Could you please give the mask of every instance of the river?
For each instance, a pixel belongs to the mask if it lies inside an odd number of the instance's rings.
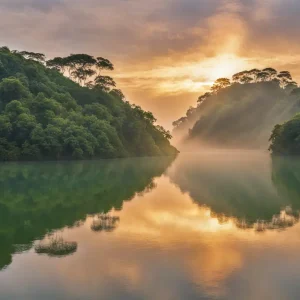
[[[77,162],[49,163],[6,163],[0,165],[0,299],[297,299],[300,292],[300,226],[299,221],[300,199],[300,160],[296,158],[271,158],[268,153],[252,151],[230,151],[212,150],[200,153],[182,153],[176,159],[166,158],[146,158]]]

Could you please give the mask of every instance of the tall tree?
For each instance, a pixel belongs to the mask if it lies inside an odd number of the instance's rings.
[[[66,65],[69,69],[69,74],[71,78],[72,78],[79,83],[86,80],[86,77],[89,72],[91,73],[92,68],[96,65],[96,61],[94,57],[87,54],[71,54],[71,55],[67,57],[65,61]]]
[[[72,77],[77,79],[77,82],[81,85],[86,85],[87,79],[92,76],[96,74],[96,71],[92,69],[89,69],[79,68],[70,73]]]
[[[250,83],[254,81],[252,77],[245,75],[240,78],[240,83],[245,84]]]
[[[65,73],[67,65],[67,59],[65,58],[59,57],[55,57],[55,58],[46,62],[47,67],[55,69],[63,74]]]
[[[98,89],[103,91],[108,92],[112,89],[110,88],[116,87],[116,82],[111,77],[107,76],[97,76],[94,81],[94,83],[90,84],[94,89]]]
[[[267,80],[268,81],[269,81],[276,77],[277,73],[277,71],[273,68],[268,67],[268,68],[263,69],[262,72],[265,72],[269,74],[269,76]]]
[[[256,69],[253,69],[248,72],[248,76],[252,78],[255,83],[257,80],[257,76],[260,72],[260,70],[255,68]]]
[[[214,84],[211,88],[211,90],[213,93],[217,93],[219,90],[227,87],[231,85],[231,83],[229,79],[225,78],[220,78],[216,80]]]
[[[110,71],[114,70],[114,66],[113,65],[109,60],[102,57],[98,57],[96,63],[96,67],[98,71],[98,77],[102,71],[103,70],[112,70]]]
[[[270,74],[268,72],[262,71],[258,73],[256,79],[257,82],[263,82],[268,81],[269,77],[270,79]]]
[[[40,53],[39,53],[24,51],[19,52],[15,51],[16,52],[23,56],[24,58],[34,60],[40,62],[40,63],[44,63],[46,59],[44,54]]]
[[[291,75],[290,72],[286,71],[281,71],[277,76],[277,77],[280,81],[281,86],[284,87],[285,87],[293,80]]]
[[[244,71],[237,73],[232,76],[232,81],[236,83],[241,83],[241,79],[246,76],[248,76],[248,71]]]

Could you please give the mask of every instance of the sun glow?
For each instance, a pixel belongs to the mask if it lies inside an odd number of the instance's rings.
[[[144,88],[151,89],[155,86],[155,93],[162,94],[175,94],[187,92],[191,93],[200,92],[208,89],[216,79],[223,77],[231,78],[234,73],[253,67],[246,58],[240,57],[231,53],[226,54],[221,54],[214,57],[199,61],[195,60],[182,62],[177,65],[162,65],[154,69],[144,70],[136,70],[116,75],[122,84],[122,80],[126,80],[127,88],[131,83],[134,78],[134,88]],[[136,86],[136,82],[140,82],[141,86]]]
[[[226,55],[221,55],[211,60],[211,68],[209,71],[209,77],[211,80],[215,80],[222,77],[229,77],[229,78],[235,73],[241,70],[247,69],[249,66],[248,62],[244,59],[231,54],[224,54]]]

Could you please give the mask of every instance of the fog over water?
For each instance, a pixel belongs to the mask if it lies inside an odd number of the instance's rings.
[[[249,151],[210,150],[199,153],[181,153],[173,162],[147,158],[96,163],[94,169],[87,163],[57,164],[52,173],[58,173],[60,180],[51,177],[45,181],[49,166],[44,165],[45,174],[40,172],[42,164],[6,164],[0,182],[8,191],[0,196],[1,205],[12,217],[1,220],[1,237],[12,256],[10,261],[6,260],[0,272],[0,286],[2,299],[31,299],[35,298],[52,299],[80,299],[84,297],[91,299],[187,299],[294,299],[299,293],[298,276],[300,269],[299,249],[300,245],[299,211],[300,207],[300,161],[296,159],[272,159],[267,152]],[[35,251],[35,246],[48,241],[57,236],[64,242],[76,242],[77,249],[63,256],[40,254]],[[76,197],[71,186],[62,187],[60,181],[67,177],[84,192]],[[59,197],[55,204],[49,199],[44,202],[40,190],[52,192]],[[29,212],[23,209],[24,200],[33,205]],[[17,197],[19,192],[9,187],[18,186],[25,198]],[[46,232],[40,219],[44,216],[48,228]],[[1,248],[0,263],[8,252]],[[10,199],[19,199],[19,204],[15,208]],[[9,225],[16,229],[15,233],[4,229]],[[102,188],[104,181],[109,188],[106,193]],[[77,175],[84,180],[86,188],[77,179]],[[24,225],[18,222],[18,214]]]

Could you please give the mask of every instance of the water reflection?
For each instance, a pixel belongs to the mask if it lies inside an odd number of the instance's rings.
[[[300,159],[291,157],[274,157],[272,160],[272,180],[278,192],[281,196],[289,201],[291,205],[295,206],[299,206],[300,192]]]
[[[75,253],[77,249],[78,244],[75,242],[66,241],[61,237],[55,236],[41,242],[35,246],[35,252],[38,254],[46,254],[51,257],[64,257]]]
[[[282,230],[291,227],[297,223],[299,222],[299,211],[294,212],[289,205],[286,208],[282,209],[278,215],[274,215],[270,221],[266,220],[257,220],[254,224],[250,224],[248,223],[244,220],[236,220],[235,222],[238,228],[243,229],[247,229],[252,228],[257,232],[263,232],[267,230]]]
[[[210,208],[212,215],[216,216],[221,223],[232,219],[240,229],[252,228],[259,232],[275,229],[283,229],[291,226],[299,221],[300,197],[300,186],[296,176],[300,173],[300,161],[294,158],[290,159],[275,158],[272,160],[267,154],[251,151],[235,152],[217,151],[215,152],[204,152],[199,155],[187,156],[181,156],[174,167],[170,172],[170,178],[183,192],[187,192],[197,204]]]
[[[98,232],[105,231],[110,232],[116,229],[119,222],[120,222],[120,218],[116,216],[112,216],[108,214],[98,214],[95,219],[94,217],[91,227],[91,228],[93,231]]]
[[[231,154],[224,152],[198,155],[181,155],[163,176],[154,178],[150,176],[142,182],[147,194],[138,188],[131,201],[123,202],[121,210],[113,205],[106,211],[102,208],[95,214],[86,209],[82,209],[82,213],[88,211],[91,215],[86,218],[77,218],[79,226],[65,228],[57,234],[65,241],[76,241],[78,246],[75,254],[59,259],[36,255],[33,251],[14,256],[14,263],[7,269],[0,273],[0,284],[1,296],[14,299],[84,299],[278,299],[297,299],[300,292],[298,277],[300,270],[299,248],[300,244],[299,204],[297,198],[298,186],[290,185],[290,180],[286,181],[286,173],[298,178],[299,163],[284,161],[272,161],[267,154],[251,153],[237,153]],[[30,277],[24,276],[24,270],[36,269]],[[110,195],[105,193],[102,199],[106,202]],[[145,170],[154,164],[151,160]],[[141,178],[143,174],[133,172]],[[84,206],[91,200],[86,200]],[[47,242],[48,237],[41,242]],[[134,176],[135,180],[142,179]]]
[[[80,226],[85,219],[87,214],[106,213],[112,209],[121,210],[124,201],[132,199],[136,193],[142,194],[151,190],[154,186],[153,179],[162,174],[172,161],[172,158],[149,158],[145,159],[128,159],[107,161],[48,163],[1,164],[0,173],[0,238],[1,242],[0,253],[0,271],[12,262],[12,254],[21,250],[20,245],[27,245],[29,250],[32,246],[32,242],[57,229],[66,227]]]

